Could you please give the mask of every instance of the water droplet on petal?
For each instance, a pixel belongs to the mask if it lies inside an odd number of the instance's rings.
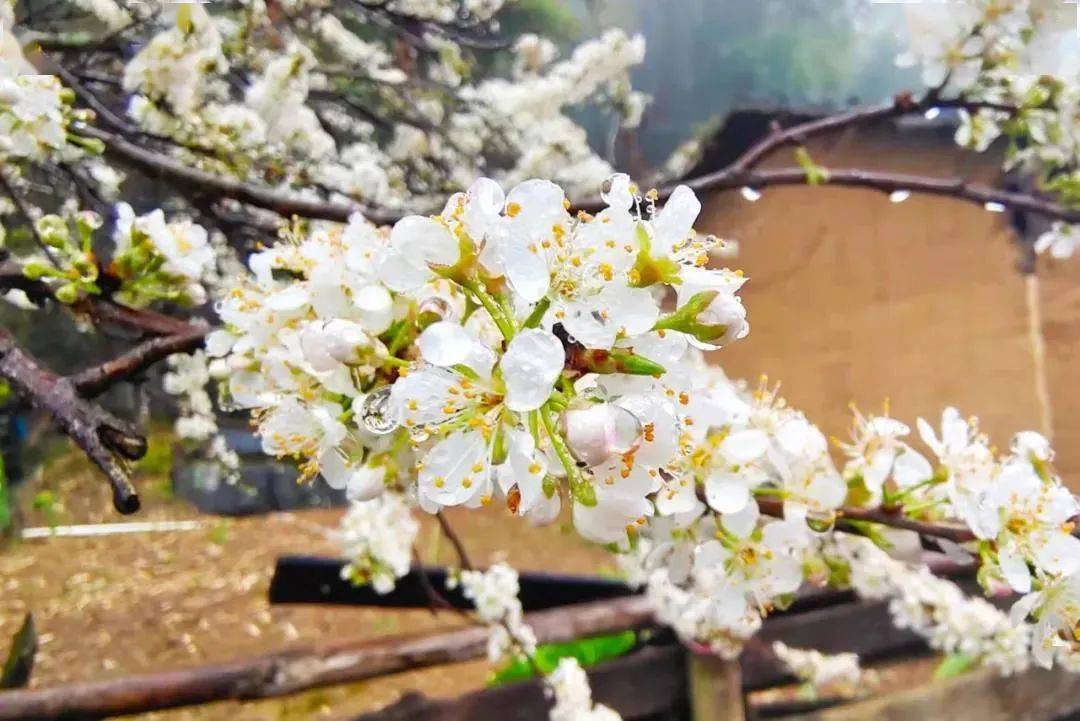
[[[358,423],[364,429],[376,435],[384,435],[392,432],[400,425],[390,412],[390,400],[391,388],[387,386],[374,391],[366,396],[361,405]]]
[[[444,298],[437,296],[431,296],[421,301],[418,306],[417,313],[418,323],[420,327],[425,328],[435,322],[444,320],[449,321],[455,321],[456,319],[450,305]]]

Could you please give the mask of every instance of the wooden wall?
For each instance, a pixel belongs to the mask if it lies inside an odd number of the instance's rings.
[[[919,414],[936,422],[946,404],[956,405],[963,413],[977,415],[994,442],[1003,448],[1016,430],[1039,429],[1043,411],[1035,396],[1036,373],[1025,298],[1025,279],[1017,269],[1020,252],[1009,216],[948,199],[913,196],[902,204],[892,204],[884,194],[862,190],[796,187],[767,189],[758,203],[748,203],[736,192],[706,198],[700,229],[740,241],[740,254],[726,264],[744,269],[750,279],[743,291],[752,330],[748,337],[715,354],[730,376],[755,380],[762,372],[782,382],[782,394],[809,414],[827,434],[848,438],[850,401],[865,410],[877,410],[889,397],[894,415],[912,424]],[[1080,361],[1080,262],[1039,268],[1047,352],[1046,377],[1050,387],[1060,470],[1080,490],[1080,415],[1069,375]],[[958,174],[995,182],[999,158],[956,151],[947,134],[922,130],[897,131],[890,126],[849,133],[810,146],[815,161],[835,167],[867,167],[925,174]],[[790,164],[782,152],[775,164]]]

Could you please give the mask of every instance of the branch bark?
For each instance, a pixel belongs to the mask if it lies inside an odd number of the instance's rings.
[[[119,136],[92,126],[82,125],[77,128],[78,133],[103,141],[107,153],[175,186],[234,200],[284,215],[346,222],[351,214],[359,212],[376,225],[395,223],[405,213],[365,207],[360,204],[314,200],[220,176],[188,166],[168,156],[137,145]],[[803,168],[784,168],[755,171],[755,167],[767,156],[783,146],[800,143],[807,138],[855,125],[903,115],[933,107],[958,107],[975,110],[985,107],[1007,113],[1011,109],[975,101],[927,99],[917,101],[902,93],[889,103],[854,110],[776,131],[752,147],[731,165],[718,171],[689,179],[683,182],[697,192],[732,190],[746,186],[759,188],[774,185],[807,185],[807,174]],[[1010,192],[958,178],[940,178],[856,169],[831,170],[822,185],[871,189],[887,192],[898,190],[949,197],[980,204],[999,203],[1009,209],[1021,210],[1072,223],[1080,222],[1080,208],[1071,208],[1034,194]],[[574,209],[593,212],[605,206],[598,196],[573,202]],[[665,200],[677,186],[671,185],[659,190],[659,200]]]
[[[346,223],[350,215],[359,212],[376,224],[391,224],[400,218],[402,214],[377,210],[356,204],[312,200],[217,175],[191,167],[166,155],[144,148],[116,135],[88,125],[80,125],[75,129],[79,134],[100,140],[105,144],[107,154],[138,168],[150,175],[177,187],[201,193],[212,192],[219,197],[228,198],[273,211],[287,217],[294,215]]]
[[[862,521],[916,532],[924,536],[948,540],[958,543],[962,543],[975,540],[975,536],[970,529],[962,526],[921,521],[904,516],[901,510],[892,511],[880,508],[865,508],[845,507],[837,510],[837,526],[843,528],[846,521]],[[757,502],[760,512],[764,515],[783,519],[783,501],[773,498],[757,498]]]
[[[482,627],[472,626],[434,633],[311,645],[229,663],[36,690],[21,690],[0,694],[0,721],[49,721],[74,718],[86,720],[139,713],[230,699],[240,700],[283,696],[318,687],[353,682],[408,670],[474,659],[486,655],[488,631]],[[558,608],[526,615],[525,620],[535,631],[541,643],[560,642],[648,625],[652,617],[648,601],[643,595]]]
[[[97,366],[91,367],[71,376],[70,380],[80,395],[85,398],[91,398],[103,392],[116,383],[130,378],[139,374],[158,362],[172,355],[180,353],[190,353],[199,348],[209,331],[209,326],[202,322],[190,323],[186,330],[171,335],[155,337],[145,341],[119,356]]]
[[[904,190],[916,193],[952,198],[982,205],[997,203],[1007,209],[1025,211],[1072,223],[1080,223],[1080,208],[1070,208],[1044,198],[1030,194],[1012,192],[972,182],[962,178],[940,178],[856,169],[826,169],[827,175],[821,182],[821,187],[831,186],[875,190],[885,193]],[[754,171],[736,172],[728,169],[689,180],[685,183],[697,192],[712,191],[726,191],[748,187],[759,189],[770,186],[807,185],[807,173],[801,166]]]
[[[103,409],[81,398],[74,383],[43,367],[18,345],[13,335],[6,328],[0,328],[0,375],[10,382],[14,390],[27,399],[36,407],[50,414],[61,428],[104,473],[112,488],[114,507],[123,514],[130,514],[138,510],[140,504],[138,495],[131,483],[124,462],[142,457],[146,451],[146,442],[130,425]]]

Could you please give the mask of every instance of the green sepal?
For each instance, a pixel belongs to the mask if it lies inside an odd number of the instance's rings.
[[[575,480],[571,480],[571,493],[575,501],[586,507],[593,507],[597,505],[597,499],[595,487],[592,482],[580,478]]]
[[[719,291],[701,291],[693,296],[681,307],[674,312],[659,319],[653,327],[653,331],[666,330],[680,332],[693,336],[699,341],[708,343],[721,338],[727,333],[728,328],[726,324],[713,324],[703,323],[698,320],[698,316],[706,310],[719,293]]]
[[[620,350],[607,351],[594,349],[588,349],[576,354],[576,364],[581,370],[601,374],[626,374],[658,377],[667,372],[664,366],[630,351]]]

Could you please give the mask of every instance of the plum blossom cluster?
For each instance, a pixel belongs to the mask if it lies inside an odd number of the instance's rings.
[[[41,160],[68,149],[67,126],[71,119],[72,112],[69,106],[72,97],[55,76],[47,75],[27,74],[28,68],[21,67],[19,62],[0,57],[0,158],[12,163],[15,159]]]
[[[706,644],[718,653],[733,657],[771,609],[784,606],[803,582],[839,582],[827,569],[835,569],[836,554],[822,550],[822,540],[831,537],[842,543],[852,586],[870,598],[890,597],[896,623],[920,631],[937,648],[966,656],[1004,672],[1020,671],[1030,663],[1075,665],[1076,641],[1073,632],[1077,606],[1071,590],[1079,554],[1072,521],[1080,507],[1051,469],[1052,454],[1045,439],[1033,432],[1019,433],[1007,455],[996,459],[985,436],[954,409],[944,411],[940,433],[920,419],[920,436],[935,458],[934,464],[905,440],[911,429],[886,415],[865,417],[857,412],[850,443],[838,444],[847,459],[841,471],[832,467],[823,437],[802,416],[762,388],[751,394],[714,372],[710,397],[722,432],[692,447],[689,457],[700,465],[712,452],[740,453],[724,472],[699,476],[685,504],[669,514],[662,509],[663,490],[654,499],[656,511],[622,560],[632,582],[646,585],[660,617],[687,640]],[[1025,597],[1016,605],[1013,621],[983,600],[967,599],[959,589],[925,570],[911,571],[853,532],[873,535],[862,521],[849,521],[841,533],[827,534],[841,514],[856,516],[860,507],[877,508],[885,505],[912,519],[962,524],[970,535],[961,548],[945,538],[938,542],[951,552],[966,551],[981,558],[980,580],[989,591],[1006,584]],[[808,494],[792,482],[791,469],[803,469],[794,477],[818,479],[808,487],[829,490]],[[767,409],[774,419],[755,428],[756,420]],[[735,482],[730,467],[754,479]],[[702,368],[695,374],[703,379],[711,374]]]
[[[816,650],[790,647],[778,640],[771,647],[775,656],[781,660],[794,676],[816,695],[826,695],[850,697],[865,691],[867,686],[873,683],[873,673],[864,671],[861,667],[858,655],[852,653],[824,654]]]
[[[523,620],[523,608],[518,598],[519,588],[517,572],[505,563],[496,563],[485,571],[462,570],[457,577],[451,576],[448,580],[448,585],[460,584],[464,596],[474,604],[479,622],[488,625],[490,632],[487,658],[493,663],[511,656],[530,657],[536,653],[536,640],[534,632]]]
[[[567,657],[560,660],[555,670],[546,678],[545,685],[554,702],[549,714],[550,721],[619,721],[620,715],[612,709],[602,704],[595,704],[592,699],[592,694],[586,673],[576,659]]]
[[[349,562],[342,568],[342,578],[358,584],[370,584],[378,593],[386,593],[394,588],[396,580],[409,571],[412,545],[419,531],[419,524],[400,495],[388,492],[369,500],[352,502],[342,520],[338,533],[338,539]]]
[[[912,47],[897,60],[902,65],[920,65],[924,82],[930,87],[953,91],[962,102],[956,140],[959,145],[982,153],[1001,137],[1007,139],[1006,170],[1020,169],[1034,176],[1037,183],[1070,205],[1080,200],[1080,177],[1075,166],[1080,146],[1080,122],[1076,110],[1080,97],[1076,80],[1080,73],[1075,53],[1067,49],[1076,29],[1072,11],[1061,4],[1036,0],[974,0],[958,3],[919,3],[906,6]],[[1068,257],[1076,250],[1075,228],[1059,221],[1035,244],[1038,252],[1049,250],[1056,258]]]
[[[986,664],[1015,670],[1029,645],[1037,661],[1072,660],[1076,645],[1071,579],[1080,565],[1080,541],[1071,534],[1079,505],[1054,473],[1049,445],[1038,433],[1020,433],[1006,454],[997,456],[975,422],[949,407],[936,429],[920,418],[917,435],[929,453],[916,449],[909,426],[887,415],[856,415],[849,441],[835,444],[843,463],[836,463],[825,435],[764,380],[755,388],[730,381],[701,354],[747,334],[746,312],[736,293],[746,280],[736,271],[709,267],[719,240],[693,231],[700,205],[689,188],[677,188],[662,206],[621,174],[605,182],[600,212],[571,214],[563,190],[548,181],[528,180],[507,191],[486,178],[450,198],[439,216],[406,216],[387,233],[355,216],[347,226],[315,224],[290,228],[279,243],[252,256],[249,275],[225,294],[217,309],[226,326],[209,338],[209,352],[230,369],[226,394],[233,406],[252,409],[266,452],[298,460],[306,476],[320,475],[358,500],[374,499],[389,490],[425,512],[496,504],[535,522],[551,522],[565,510],[582,536],[622,552],[633,581],[646,585],[660,617],[683,637],[733,657],[773,609],[786,607],[802,584],[833,582],[826,541],[839,531],[873,536],[874,512],[885,507],[896,517],[944,527],[942,547],[979,556],[984,586],[1006,585],[1027,596],[1017,612],[1020,625],[998,628],[994,609],[949,595],[950,618],[925,610],[916,594],[894,602],[898,620],[926,632],[941,649],[978,642],[990,628]],[[467,577],[485,620],[499,628],[493,649],[523,644],[513,629],[520,617],[507,602],[515,576],[500,569]],[[940,593],[928,575],[925,595]]]
[[[216,265],[216,256],[206,228],[185,219],[175,219],[167,222],[161,209],[137,217],[129,204],[121,203],[116,206],[117,216],[113,232],[114,250],[109,270],[121,283],[117,298],[129,306],[138,307],[163,300],[189,305],[201,305],[208,300],[205,284],[213,275]]]
[[[851,586],[860,597],[873,600],[887,599],[892,620],[898,627],[910,629],[926,639],[931,647],[947,655],[960,654],[974,665],[991,668],[1004,675],[1022,672],[1029,667],[1033,654],[1036,659],[1043,658],[1037,646],[1032,646],[1031,628],[1006,614],[984,599],[967,596],[956,584],[934,575],[924,566],[912,566],[890,556],[867,539],[840,535],[835,540],[837,554],[848,564]]]
[[[496,563],[485,571],[464,570],[447,578],[447,585],[452,588],[459,584],[465,597],[474,603],[478,621],[489,627],[488,657],[492,663],[512,657],[531,659],[535,665],[536,641],[534,632],[523,620],[522,607],[518,597],[519,589],[517,572],[504,563]],[[544,678],[545,692],[554,701],[548,715],[551,721],[620,721],[620,715],[606,705],[594,703],[586,672],[574,657],[565,657],[560,659],[555,669]]]
[[[483,179],[449,201],[441,216],[404,218],[387,235],[357,217],[345,227],[318,226],[289,233],[282,242],[250,258],[251,275],[224,295],[217,308],[226,327],[210,336],[207,350],[230,368],[227,395],[234,407],[253,408],[266,452],[299,460],[306,474],[318,474],[357,497],[370,498],[389,485],[405,490],[424,510],[489,504],[500,496],[512,512],[541,521],[552,520],[567,499],[581,533],[601,542],[617,542],[652,512],[648,496],[669,485],[664,469],[679,462],[682,409],[690,405],[688,390],[662,364],[677,361],[693,344],[710,348],[746,334],[745,311],[734,293],[744,280],[734,272],[704,268],[716,239],[698,237],[691,228],[700,206],[687,188],[678,190],[662,211],[637,194],[626,176],[613,176],[607,186],[608,207],[595,216],[569,214],[563,191],[547,181],[526,181],[505,194],[495,182]],[[666,294],[673,303],[668,313],[660,310]]]
[[[177,398],[178,416],[174,424],[174,431],[181,441],[201,447],[208,458],[214,460],[228,475],[229,480],[235,481],[238,476],[240,461],[238,454],[229,446],[219,427],[214,404],[209,391],[215,373],[220,374],[224,369],[219,365],[213,367],[205,352],[200,350],[190,355],[174,355],[167,360],[168,369],[163,378],[163,390]]]
[[[150,32],[124,69],[123,88],[129,96],[127,114],[142,130],[172,140],[171,152],[188,163],[224,175],[261,181],[269,172],[282,187],[293,187],[313,198],[349,199],[388,208],[432,205],[453,188],[467,184],[483,168],[509,185],[539,174],[577,189],[592,188],[613,171],[610,164],[591,149],[584,130],[564,112],[589,102],[607,107],[628,126],[639,123],[647,98],[630,87],[628,69],[643,60],[644,40],[613,30],[583,44],[559,63],[553,42],[529,34],[513,45],[513,77],[485,75],[488,64],[476,61],[466,37],[494,29],[502,1],[437,2],[397,2],[340,7],[326,2],[288,2],[281,8],[257,1],[237,7],[178,3],[140,19],[141,32]],[[396,47],[395,25],[402,25],[412,46],[406,55]],[[385,110],[391,122],[371,122],[376,114],[355,112],[360,106]],[[240,75],[251,79],[242,89],[231,81]]]

